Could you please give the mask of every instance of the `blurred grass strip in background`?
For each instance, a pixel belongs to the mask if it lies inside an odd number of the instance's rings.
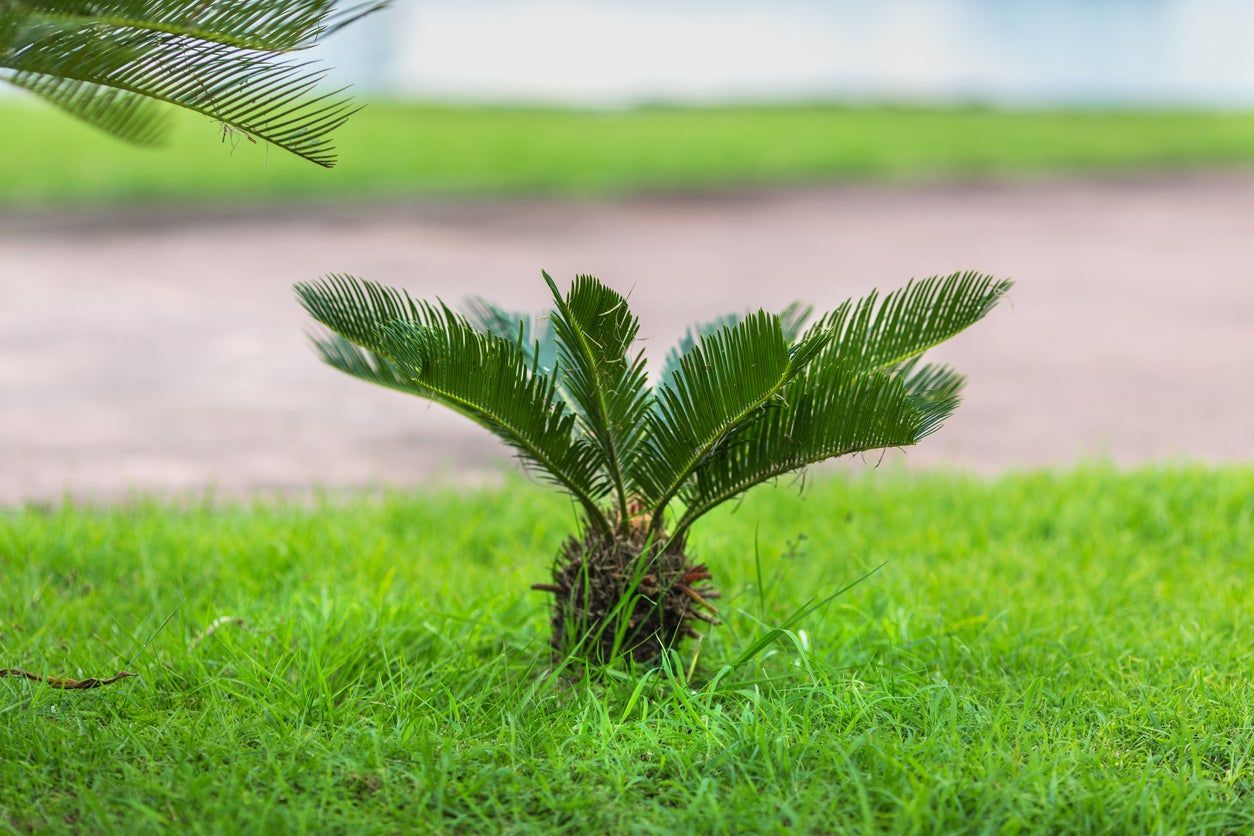
[[[1091,111],[1011,111],[808,105],[700,108],[659,107],[606,111],[372,103],[337,134],[342,164],[333,172],[319,170],[263,146],[243,142],[204,120],[176,114],[172,143],[158,152],[132,148],[94,132],[59,113],[18,100],[0,101],[0,207],[46,207],[152,201],[179,203],[308,199],[391,200],[424,197],[530,194],[589,196],[829,183],[841,181],[904,182],[1081,173],[1160,172],[1254,164],[1254,114],[1214,112]]]

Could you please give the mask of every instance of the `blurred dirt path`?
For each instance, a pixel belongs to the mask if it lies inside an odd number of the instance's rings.
[[[290,492],[311,486],[414,485],[430,479],[479,478],[499,472],[504,454],[487,434],[443,410],[345,378],[318,364],[304,341],[305,319],[291,296],[290,283],[331,271],[346,271],[454,300],[478,292],[518,308],[541,308],[546,301],[539,268],[563,278],[591,271],[632,296],[650,352],[658,358],[688,322],[749,305],[778,307],[797,297],[825,306],[915,276],[974,267],[1018,280],[1009,305],[938,353],[970,374],[966,403],[947,427],[907,456],[911,466],[954,465],[988,471],[1107,457],[1123,464],[1176,458],[1254,461],[1254,177],[1248,174],[1136,181],[908,188],[854,187],[708,198],[645,198],[615,202],[496,202],[345,210],[303,210],[0,219],[0,503],[74,495],[111,499],[132,491]]]

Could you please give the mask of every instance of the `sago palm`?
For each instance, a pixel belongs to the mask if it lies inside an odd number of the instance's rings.
[[[565,542],[555,562],[552,581],[535,587],[555,594],[552,642],[555,650],[605,662],[623,653],[647,662],[695,631],[698,622],[717,623],[709,571],[686,552],[690,528],[710,511],[755,486],[817,462],[856,452],[913,445],[937,429],[956,408],[964,379],[948,366],[923,363],[921,354],[984,317],[1007,291],[1011,282],[970,272],[912,281],[881,298],[876,292],[812,319],[812,310],[795,305],[778,315],[761,310],[695,329],[671,352],[656,382],[651,384],[643,352],[635,345],[639,326],[624,297],[590,276],[578,276],[564,295],[545,273],[555,307],[542,322],[475,301],[462,314],[441,303],[415,300],[405,292],[347,276],[334,276],[295,287],[303,306],[329,331],[313,338],[324,361],[347,374],[443,404],[481,424],[511,446],[526,465],[570,494],[577,504],[583,528]]]
[[[164,137],[164,106],[171,105],[199,112],[217,121],[225,132],[259,138],[325,167],[336,161],[328,136],[352,114],[354,104],[339,91],[324,93],[315,90],[323,74],[310,62],[290,59],[285,55],[307,48],[328,33],[382,6],[384,2],[369,2],[337,10],[335,0],[0,0],[0,80],[21,88],[118,137],[138,144],[152,144]]]

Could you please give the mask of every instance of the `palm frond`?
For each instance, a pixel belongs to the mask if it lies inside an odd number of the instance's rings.
[[[681,538],[689,526],[708,511],[759,484],[820,461],[862,451],[912,445],[931,433],[957,406],[956,392],[944,389],[951,381],[942,375],[918,377],[913,392],[902,375],[883,372],[857,373],[836,364],[819,368],[815,366],[787,387],[781,402],[762,410],[735,440],[705,462],[686,485],[681,496],[687,506],[672,535]],[[928,382],[937,383],[940,389],[928,388]]]
[[[957,334],[986,315],[1011,288],[1012,282],[973,272],[965,272],[913,281],[881,298],[874,292],[856,302],[849,300],[812,325],[811,332],[827,330],[833,335],[822,362],[839,362],[851,368],[872,369],[891,367],[911,359]]]
[[[325,359],[334,366],[362,378],[417,394],[442,404],[474,420],[516,449],[535,469],[569,491],[581,503],[591,523],[608,532],[610,523],[596,502],[610,490],[599,460],[578,435],[577,416],[566,408],[551,377],[533,372],[516,342],[481,331],[446,306],[413,301],[405,292],[346,276],[331,276],[320,282],[297,285],[297,296],[315,319],[359,349],[352,351],[340,341],[322,340],[319,345]]]
[[[348,340],[377,354],[386,354],[387,335],[384,328],[397,320],[422,325],[430,318],[430,305],[415,300],[404,290],[393,288],[345,274],[329,274],[319,281],[294,285],[297,297],[314,319]]]
[[[320,32],[317,37],[318,41],[364,18],[389,8],[391,0],[363,0],[361,2],[341,8],[334,8],[323,20]]]
[[[321,359],[330,366],[359,379],[407,393],[427,397],[425,390],[402,373],[393,362],[385,357],[358,346],[338,334],[332,333],[322,336],[314,336],[312,341]]]
[[[41,98],[70,114],[108,133],[133,144],[149,146],[158,144],[166,133],[166,112],[151,100],[135,94],[86,82],[36,73],[10,74],[0,70],[0,78]]]
[[[39,18],[77,26],[100,25],[148,30],[230,45],[244,49],[285,51],[308,46],[325,32],[329,21],[335,13],[335,0],[171,0],[7,0],[12,6],[26,11]]]
[[[669,384],[680,364],[681,358],[694,347],[702,336],[713,333],[722,328],[735,325],[743,319],[743,315],[729,312],[711,321],[689,327],[677,343],[667,354],[659,380],[662,385]],[[786,341],[792,344],[800,335],[802,329],[813,313],[813,306],[797,301],[789,303],[778,315],[782,332]]]
[[[6,0],[0,8],[0,78],[35,93],[70,113],[124,139],[151,144],[165,134],[156,108],[139,104],[138,98],[185,108],[207,116],[248,137],[264,140],[327,168],[336,162],[328,137],[356,110],[342,90],[325,93],[314,92],[324,75],[313,63],[283,59],[278,53],[304,48],[332,29],[379,8],[382,4],[368,3],[337,12],[334,0]]]
[[[644,416],[651,402],[643,353],[628,356],[639,330],[639,320],[632,314],[625,299],[592,276],[578,275],[564,297],[548,273],[541,273],[553,294],[556,309],[550,319],[556,339],[562,370],[560,384],[576,410],[587,435],[602,459],[617,500],[621,525],[628,525],[628,495],[636,493],[633,479],[644,435]]]
[[[957,399],[965,384],[965,377],[949,366],[937,364],[925,364],[916,360],[905,363],[895,371],[896,375],[901,378],[908,394],[919,403],[935,403],[951,399]]]
[[[706,459],[679,493],[688,506],[675,532],[680,533],[706,511],[760,483],[815,462],[860,451],[914,444],[934,431],[957,406],[964,378],[948,366],[920,363],[919,355],[984,317],[1012,285],[977,273],[961,273],[910,283],[882,299],[874,293],[857,302],[849,301],[820,319],[807,333],[807,339],[825,333],[830,337],[808,368],[784,389],[778,400],[759,411],[734,440]]]
[[[686,481],[760,409],[778,400],[786,386],[819,354],[830,339],[830,332],[816,330],[791,347],[785,337],[779,317],[761,310],[730,326],[725,326],[703,336],[682,356],[670,382],[659,387],[656,395],[659,406],[648,416],[649,443],[636,480],[642,487],[643,498],[658,520],[667,502],[678,493]]]

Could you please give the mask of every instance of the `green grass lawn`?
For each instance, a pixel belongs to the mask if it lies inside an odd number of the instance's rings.
[[[1172,170],[1254,163],[1254,115],[1211,113],[1016,112],[804,106],[698,109],[652,108],[615,112],[372,104],[338,134],[341,166],[331,172],[237,137],[224,139],[217,124],[197,116],[180,115],[170,147],[154,152],[124,146],[47,107],[9,100],[0,106],[0,205],[77,205],[122,200],[349,199],[480,194],[545,193],[585,195],[821,182],[852,179],[893,181],[1035,174],[1064,171]]]
[[[544,594],[532,592],[574,517],[570,505],[539,487],[512,480],[500,490],[402,495],[325,504],[33,509],[0,513],[0,665],[68,676],[104,676],[125,667],[142,675],[99,690],[66,693],[26,680],[0,679],[0,829],[137,832],[186,828],[207,831],[707,832],[934,831],[1239,832],[1254,827],[1254,469],[1177,468],[1120,474],[1103,468],[996,479],[888,474],[819,479],[800,502],[790,488],[767,489],[709,519],[691,544],[722,584],[725,624],[667,669],[597,679],[549,672]],[[755,644],[807,602],[830,594],[883,566],[754,654]],[[220,616],[242,617],[200,642],[196,638]]]

